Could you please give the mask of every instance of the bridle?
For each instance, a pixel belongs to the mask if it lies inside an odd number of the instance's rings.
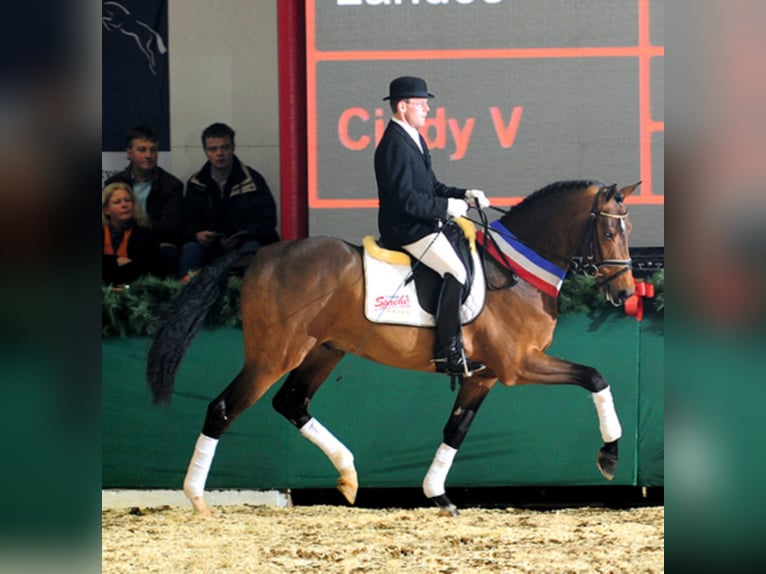
[[[628,216],[627,209],[625,214],[613,214],[598,210],[598,202],[603,193],[609,201],[616,191],[616,183],[608,187],[602,185],[599,191],[595,196],[581,244],[581,248],[577,253],[587,252],[587,255],[575,255],[568,259],[552,253],[540,253],[541,255],[562,261],[575,273],[580,273],[596,279],[596,285],[600,288],[606,285],[632,269],[632,259],[608,259],[604,258],[600,242],[598,240],[598,228],[597,223],[599,217],[619,219],[624,227],[624,222]],[[496,243],[489,231],[489,221],[481,209],[477,209],[480,215],[484,236],[489,241]],[[614,267],[619,265],[620,269],[610,275],[606,275],[602,272],[601,267]],[[500,248],[495,250],[506,260],[507,268],[512,267]],[[506,214],[510,211],[491,206],[489,206],[494,210]],[[486,255],[485,248],[482,260],[483,266]],[[487,287],[494,288],[489,283]]]
[[[632,259],[604,259],[601,244],[598,239],[598,230],[597,221],[599,217],[620,219],[624,230],[624,222],[628,216],[628,211],[624,214],[613,214],[598,210],[598,203],[600,196],[605,193],[608,197],[616,191],[616,184],[609,187],[604,187],[595,195],[593,205],[590,212],[582,243],[583,248],[577,252],[581,253],[586,252],[586,256],[578,255],[571,257],[571,268],[573,272],[583,274],[597,279],[596,283],[598,287],[602,287],[632,269]],[[609,275],[602,274],[601,267],[621,267],[617,271]]]

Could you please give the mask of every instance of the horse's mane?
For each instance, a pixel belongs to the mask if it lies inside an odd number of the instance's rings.
[[[593,180],[564,180],[554,182],[539,189],[529,195],[512,209],[521,209],[533,205],[539,201],[549,198],[550,196],[574,190],[580,190],[595,185],[601,185],[600,182]]]

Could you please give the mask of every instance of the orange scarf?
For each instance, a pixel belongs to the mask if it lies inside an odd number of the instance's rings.
[[[128,244],[129,238],[132,232],[132,227],[125,230],[120,244],[118,247],[116,254],[119,257],[128,258]],[[110,230],[108,226],[104,226],[104,255],[115,255],[115,252],[112,243]]]

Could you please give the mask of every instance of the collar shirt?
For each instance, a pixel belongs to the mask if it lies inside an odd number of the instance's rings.
[[[148,214],[147,205],[147,200],[152,188],[152,179],[141,181],[134,179],[132,185],[133,190],[144,214]]]
[[[219,190],[223,196],[227,182],[231,173],[231,169],[219,180],[215,171],[211,168],[210,174],[212,179],[218,186]]]
[[[417,129],[405,122],[398,119],[399,118],[392,117],[392,121],[393,121],[402,127],[412,138],[422,153],[424,152],[421,143],[420,139],[420,135]]]

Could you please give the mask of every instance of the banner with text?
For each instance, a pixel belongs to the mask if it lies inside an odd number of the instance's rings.
[[[663,2],[644,0],[557,2],[518,0],[306,0],[307,49],[308,185],[311,235],[330,234],[354,241],[375,230],[377,195],[373,165],[374,148],[391,116],[386,97],[390,80],[403,74],[423,77],[434,95],[427,124],[421,131],[430,148],[437,178],[450,185],[484,189],[496,206],[510,206],[546,184],[563,179],[592,179],[625,185],[641,180],[640,192],[631,198],[635,245],[663,245],[664,167]]]

